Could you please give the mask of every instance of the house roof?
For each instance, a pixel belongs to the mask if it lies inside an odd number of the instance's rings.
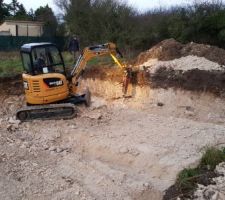
[[[4,23],[4,22],[13,24],[22,23],[29,24],[27,23],[39,25],[44,25],[44,22],[38,21],[33,21],[29,20],[31,21],[27,20],[6,20],[2,23]]]

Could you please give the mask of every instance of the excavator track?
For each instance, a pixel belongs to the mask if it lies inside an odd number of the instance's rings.
[[[17,119],[18,119],[23,122],[25,121],[40,120],[50,120],[65,119],[69,119],[73,118],[77,115],[78,111],[77,107],[70,103],[63,103],[59,104],[54,104],[35,106],[29,106],[19,109],[16,114]]]

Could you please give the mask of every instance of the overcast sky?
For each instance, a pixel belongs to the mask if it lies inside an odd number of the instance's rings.
[[[189,1],[187,0],[126,0],[127,2],[140,10],[145,10],[151,8],[155,8],[159,7],[159,5],[163,6],[180,5],[180,4],[190,2],[190,0]],[[47,3],[56,13],[59,12],[54,4],[54,0],[18,0],[18,2],[23,3],[23,4],[27,10],[30,10],[31,8],[34,10],[41,6],[45,6]],[[9,3],[12,1],[10,0],[4,0],[5,3]]]

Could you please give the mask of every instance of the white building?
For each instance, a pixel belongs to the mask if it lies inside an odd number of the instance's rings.
[[[2,35],[19,36],[29,36],[38,37],[42,36],[43,32],[43,27],[44,23],[42,22],[32,21],[28,21],[10,20],[5,20],[0,26],[0,36]]]

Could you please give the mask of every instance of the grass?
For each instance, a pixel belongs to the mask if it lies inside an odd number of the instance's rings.
[[[19,74],[23,71],[22,64],[20,56],[18,52],[0,52],[0,77],[2,77],[13,76]]]
[[[200,174],[200,172],[198,168],[193,168],[195,169],[188,168],[183,170],[178,174],[177,183],[179,187],[180,191],[186,191],[193,190],[196,186],[195,178],[199,176]]]
[[[225,160],[225,156],[224,149],[222,150],[217,149],[213,147],[209,147],[211,148],[207,148],[205,153],[202,158],[200,163],[200,167],[204,169],[205,168],[209,169],[210,170],[214,170],[217,165]]]
[[[196,187],[199,179],[201,177],[208,172],[213,172],[217,165],[222,162],[225,161],[225,149],[221,150],[214,147],[209,147],[207,148],[206,148],[205,152],[202,157],[199,164],[196,168],[187,168],[183,170],[178,174],[176,184],[178,187],[179,191],[185,193],[193,191]]]
[[[74,62],[73,56],[68,52],[63,52],[62,54],[66,67],[70,67],[69,68],[73,66]]]
[[[8,77],[17,75],[22,73],[23,71],[23,69],[21,59],[19,52],[15,52],[17,51],[13,52],[0,52],[0,77]],[[88,67],[97,66],[112,66],[115,64],[110,56],[105,56],[103,57],[97,57],[90,60],[87,64]],[[73,68],[74,64],[74,62],[73,55],[72,55],[68,52],[64,52],[62,53],[67,70],[69,71]]]

